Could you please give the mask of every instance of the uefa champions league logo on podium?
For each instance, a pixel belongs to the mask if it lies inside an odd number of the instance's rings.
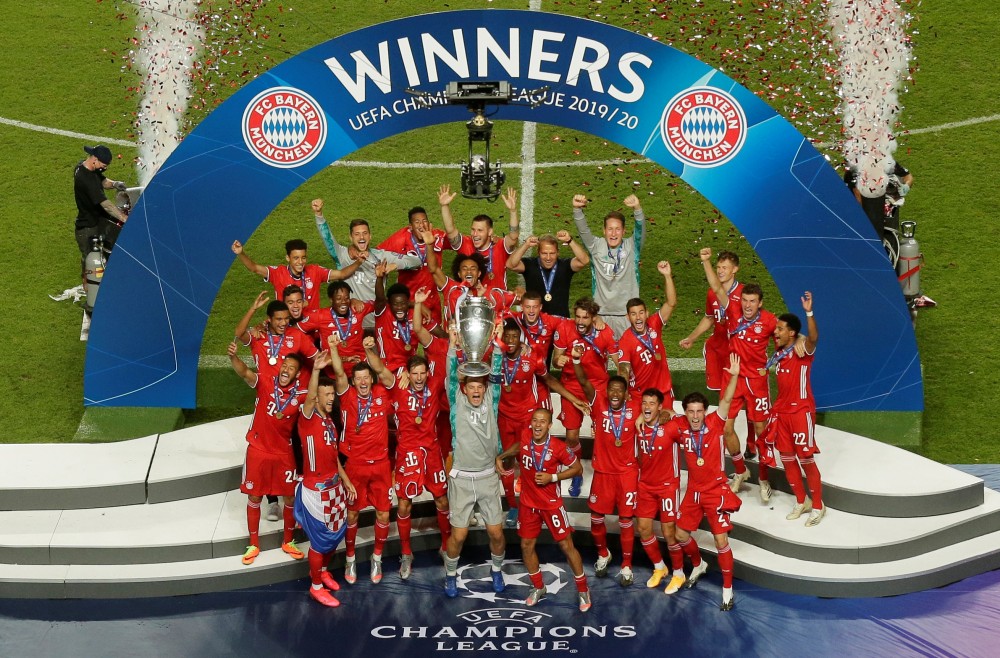
[[[491,562],[485,562],[477,564],[471,564],[460,567],[457,573],[457,583],[460,594],[463,598],[482,600],[491,603],[505,603],[523,605],[532,586],[527,573],[521,569],[515,574],[503,573],[504,579],[507,588],[504,593],[497,594],[492,590]],[[544,579],[548,597],[554,597],[569,584],[570,580],[561,568],[552,563],[542,563],[539,567]],[[521,560],[505,560],[503,565],[521,565]]]

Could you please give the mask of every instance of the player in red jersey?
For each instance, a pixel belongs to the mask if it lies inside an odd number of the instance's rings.
[[[233,242],[231,249],[248,271],[262,277],[266,281],[271,283],[274,288],[277,299],[282,301],[285,288],[290,285],[297,285],[303,291],[308,312],[320,308],[320,291],[323,284],[330,282],[343,280],[351,276],[362,262],[357,260],[341,270],[336,269],[332,270],[307,262],[307,245],[303,240],[295,239],[285,242],[287,266],[266,266],[257,264],[247,255],[241,242],[237,240]]]
[[[555,332],[566,318],[551,315],[542,311],[543,303],[542,293],[528,289],[521,297],[520,303],[521,313],[510,312],[508,316],[515,320],[522,330],[525,340],[535,352],[546,356],[550,353]]]
[[[506,450],[520,441],[521,435],[530,422],[533,410],[540,408],[551,409],[550,389],[554,390],[584,413],[588,411],[587,404],[569,391],[549,372],[544,352],[540,352],[524,342],[522,332],[517,322],[509,318],[503,324],[502,341],[504,348],[501,360],[501,389],[498,412],[498,425],[502,448]],[[514,490],[515,464],[511,459],[500,474],[509,508],[505,524],[509,529],[516,526],[518,505]]]
[[[400,283],[394,284],[385,290],[385,268],[377,268],[377,277],[375,287],[375,336],[380,358],[387,368],[397,377],[405,368],[408,361],[416,352],[419,341],[413,325],[413,314],[410,308],[410,289]],[[420,320],[434,335],[447,339],[447,333],[425,313]]]
[[[553,337],[553,366],[562,369],[561,381],[566,388],[578,397],[588,400],[573,371],[569,353],[574,346],[582,346],[584,350],[581,360],[586,376],[595,389],[604,390],[609,378],[607,363],[609,356],[617,363],[617,349],[612,330],[606,326],[598,330],[594,324],[601,308],[589,296],[576,301],[573,310],[573,318],[565,321],[556,330]],[[567,400],[562,400],[559,417],[566,431],[566,442],[570,450],[580,457],[579,437],[584,415]],[[569,496],[580,496],[583,476],[577,476],[570,481]]]
[[[357,492],[357,498],[348,505],[347,527],[345,543],[345,579],[350,585],[357,581],[355,550],[359,511],[370,505],[374,506],[376,516],[373,553],[371,561],[371,581],[376,584],[382,581],[382,552],[389,532],[391,470],[388,454],[389,433],[388,418],[391,413],[391,401],[388,387],[393,385],[392,375],[385,370],[377,381],[376,374],[368,362],[360,362],[354,367],[351,386],[339,354],[340,336],[336,332],[330,336],[330,352],[332,369],[336,375],[336,391],[340,399],[344,430],[340,450],[347,459],[345,469]]]
[[[639,479],[636,514],[640,541],[654,568],[652,576],[647,581],[647,588],[657,588],[668,572],[659,547],[658,539],[654,533],[654,521],[658,519],[663,537],[666,541],[673,573],[665,590],[666,594],[674,594],[684,583],[683,554],[675,536],[676,519],[679,511],[680,467],[678,449],[676,443],[666,438],[667,430],[665,420],[674,414],[664,406],[665,399],[661,390],[654,388],[649,388],[642,392],[640,421],[638,428]]]
[[[242,559],[244,565],[252,564],[260,552],[259,543],[260,506],[264,495],[271,494],[284,498],[284,529],[282,551],[298,561],[305,556],[296,546],[293,537],[295,522],[292,505],[297,476],[294,457],[291,446],[291,435],[307,392],[297,379],[303,360],[299,354],[291,353],[285,356],[277,375],[270,377],[261,376],[246,365],[238,355],[238,346],[235,340],[229,344],[228,352],[233,369],[256,391],[254,414],[246,436],[248,444],[243,471],[241,491],[248,495],[247,516],[249,543]]]
[[[709,566],[701,559],[697,543],[691,535],[705,518],[714,537],[723,582],[722,611],[732,610],[734,602],[732,575],[734,561],[728,539],[728,534],[732,528],[730,514],[739,510],[741,501],[728,486],[725,470],[725,453],[727,445],[724,432],[740,371],[740,357],[732,353],[727,371],[731,375],[716,412],[707,415],[708,401],[700,392],[688,394],[681,403],[685,414],[676,416],[668,423],[666,438],[683,446],[688,476],[686,493],[681,504],[676,524],[676,538],[683,553],[691,559],[693,568],[685,586],[692,589]]]
[[[446,323],[455,319],[455,310],[460,301],[467,295],[488,298],[493,306],[497,317],[501,317],[517,301],[524,290],[518,290],[512,293],[500,288],[486,286],[481,279],[482,274],[486,269],[486,263],[479,253],[468,255],[459,254],[452,263],[453,278],[449,278],[432,260],[428,261],[428,267],[434,279],[436,288],[442,295]],[[425,244],[431,244],[433,240],[432,234],[428,232],[424,234]]]
[[[434,296],[429,289],[421,288],[414,293],[414,306],[413,310],[415,321],[414,328],[419,343],[424,350],[424,355],[428,362],[429,386],[432,394],[439,399],[439,410],[435,424],[437,442],[446,463],[452,451],[453,436],[451,427],[450,410],[446,388],[447,359],[449,340],[430,333],[422,323],[415,319],[425,317],[426,302]]]
[[[312,366],[311,360],[319,353],[317,347],[307,336],[297,329],[290,327],[291,313],[286,303],[278,300],[268,302],[267,292],[261,292],[235,328],[235,337],[242,345],[249,347],[254,360],[255,368],[260,375],[266,378],[276,376],[284,357],[290,353],[298,353],[310,361],[303,360],[303,369],[308,372]],[[255,312],[266,305],[267,318],[260,331],[249,332],[248,328]]]
[[[307,397],[301,408],[298,425],[303,455],[300,483],[296,489],[294,510],[296,519],[308,537],[310,544],[308,556],[311,582],[309,593],[313,599],[328,607],[337,607],[340,603],[329,591],[339,591],[339,585],[328,569],[329,561],[346,532],[346,504],[356,497],[356,492],[341,464],[338,456],[336,428],[331,417],[335,395],[335,382],[327,377],[320,377],[319,371],[330,363],[329,353],[325,351],[316,357],[316,363],[309,380]]]
[[[811,387],[811,373],[818,336],[818,329],[814,317],[812,293],[806,290],[801,300],[807,323],[807,335],[803,344],[803,354],[796,349],[802,326],[801,321],[796,315],[789,313],[779,315],[775,332],[776,352],[769,359],[765,367],[775,367],[778,392],[764,436],[766,448],[762,455],[761,464],[767,461],[774,466],[773,448],[777,447],[791,489],[797,502],[785,519],[796,520],[804,513],[812,511],[804,524],[809,528],[819,524],[826,512],[822,499],[821,476],[813,455],[820,452],[815,439],[815,414],[816,406]],[[805,471],[810,497],[806,497],[801,470]]]
[[[447,541],[451,531],[447,493],[447,476],[442,455],[436,437],[436,420],[440,410],[441,396],[433,393],[429,379],[429,367],[427,359],[419,355],[411,356],[404,371],[398,378],[389,371],[378,356],[374,339],[369,337],[365,339],[368,362],[383,382],[390,382],[389,391],[397,425],[397,441],[395,461],[394,488],[397,500],[397,528],[401,545],[400,578],[407,581],[412,573],[411,522],[412,501],[426,490],[433,496],[442,540],[441,550],[446,550]]]
[[[397,253],[401,255],[410,254],[421,258],[422,268],[407,270],[400,270],[397,281],[413,292],[421,288],[435,289],[434,280],[427,266],[428,254],[432,254],[438,269],[442,267],[443,250],[449,245],[444,231],[432,227],[424,208],[417,206],[408,211],[408,226],[401,228],[391,235],[379,245],[380,249]],[[436,295],[427,299],[427,310],[431,319],[439,325],[442,321],[440,300]],[[435,237],[433,245],[429,247],[423,242],[423,234],[429,230]]]
[[[332,335],[338,336],[339,356],[348,376],[352,374],[353,368],[365,357],[362,342],[364,335],[363,323],[365,318],[374,311],[374,303],[353,300],[351,288],[346,282],[339,281],[329,284],[328,290],[331,306],[312,313],[297,324],[301,331],[313,335],[319,342],[321,346],[327,346]]]
[[[533,607],[547,592],[539,567],[539,560],[535,547],[543,522],[564,554],[574,575],[580,610],[585,612],[591,608],[590,594],[580,554],[574,545],[572,537],[573,528],[562,502],[559,480],[573,477],[582,473],[582,464],[575,454],[569,451],[563,441],[551,436],[552,412],[546,408],[537,408],[531,414],[529,425],[522,430],[519,441],[505,449],[497,458],[497,469],[501,470],[505,461],[516,457],[521,469],[521,507],[523,511],[517,522],[517,530],[521,541],[522,559],[533,587],[524,603]]]
[[[646,304],[639,298],[630,299],[626,304],[626,313],[630,326],[618,340],[619,373],[629,381],[629,393],[633,400],[640,403],[644,391],[649,388],[660,390],[666,398],[666,407],[673,408],[672,382],[663,339],[665,326],[676,306],[677,299],[669,262],[661,260],[656,267],[664,278],[665,299],[658,311],[652,315],[648,315]]]
[[[486,265],[482,275],[484,286],[507,290],[506,265],[508,257],[518,245],[519,225],[516,190],[509,188],[501,197],[508,211],[509,220],[507,236],[498,239],[494,234],[492,217],[484,214],[477,215],[472,219],[469,236],[462,235],[455,226],[450,206],[457,194],[450,191],[450,186],[443,184],[439,190],[439,200],[444,228],[453,249],[464,255],[479,254],[483,259]]]
[[[599,555],[594,569],[597,577],[605,577],[612,557],[607,545],[606,515],[618,513],[622,553],[622,565],[618,577],[619,584],[624,588],[633,584],[632,559],[634,544],[634,518],[636,509],[639,468],[636,456],[636,422],[641,413],[639,405],[628,398],[626,379],[616,374],[607,380],[606,390],[597,390],[583,365],[585,345],[575,344],[572,349],[573,370],[591,407],[594,440],[592,462],[594,473],[588,502],[591,512],[591,532]]]
[[[734,429],[735,417],[745,405],[748,420],[754,424],[755,436],[760,436],[765,429],[770,407],[770,395],[766,365],[768,343],[772,340],[777,321],[775,316],[763,308],[763,291],[757,283],[746,284],[742,289],[740,306],[731,306],[728,292],[711,265],[711,248],[702,248],[700,255],[709,285],[714,291],[724,314],[731,352],[740,357],[741,370],[738,376],[739,380],[726,425],[726,435],[727,447],[732,457],[735,473],[731,483],[733,493],[737,492],[750,475],[744,463],[745,456],[740,450],[739,440]],[[763,504],[768,503],[771,495],[767,464],[759,464],[760,497]],[[747,451],[752,454],[752,441],[748,441]],[[724,382],[728,384],[728,379],[724,372]]]

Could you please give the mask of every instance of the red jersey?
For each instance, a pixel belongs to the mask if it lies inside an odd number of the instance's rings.
[[[445,388],[447,373],[447,358],[449,343],[448,339],[432,335],[430,343],[423,345],[425,356],[429,363],[429,375],[428,382],[432,395],[437,396],[442,409],[448,409],[449,405]]]
[[[434,292],[436,287],[432,276],[426,264],[427,260],[427,247],[422,240],[414,236],[409,226],[405,226],[391,235],[380,244],[378,248],[403,255],[410,254],[420,258],[423,267],[413,270],[398,270],[398,282],[407,286],[411,294],[422,287]],[[442,253],[448,244],[445,232],[439,229],[432,229],[435,239],[432,250],[439,269],[442,265]],[[432,310],[440,310],[440,300],[437,295],[431,294],[425,305]]]
[[[761,308],[755,318],[745,319],[739,306],[730,308],[734,311],[726,316],[727,329],[731,351],[737,354],[741,358],[740,376],[756,378],[763,376],[759,370],[764,368],[767,361],[767,352],[768,344],[774,333],[777,321],[775,315]]]
[[[415,450],[422,447],[431,448],[436,443],[436,421],[444,390],[439,385],[440,394],[436,391],[430,378],[421,392],[415,391],[411,385],[406,388],[394,387],[390,392],[390,399],[396,416],[398,450],[403,451]]]
[[[356,314],[350,307],[346,317],[342,317],[333,312],[332,308],[323,308],[302,319],[296,326],[302,331],[316,336],[325,349],[328,345],[328,338],[335,332],[339,334],[342,341],[338,348],[338,352],[343,362],[344,368],[349,377],[353,371],[354,363],[348,360],[352,357],[357,357],[361,360],[365,360],[365,351],[362,344],[364,336],[363,329],[363,319],[374,311],[374,302],[365,302],[362,311]]]
[[[619,363],[628,363],[632,369],[629,384],[629,393],[635,399],[640,400],[643,391],[651,387],[665,393],[672,390],[672,384],[663,337],[664,322],[658,311],[648,318],[645,332],[639,335],[631,325],[619,339]]]
[[[675,416],[667,425],[667,439],[680,444],[684,450],[688,475],[687,489],[692,490],[703,492],[713,491],[720,484],[728,481],[725,471],[725,444],[723,431],[725,422],[716,411],[705,416],[702,432],[692,432],[687,418],[683,415]],[[703,460],[703,464],[698,464],[699,459]]]
[[[381,359],[387,368],[394,373],[398,372],[400,368],[405,368],[409,358],[415,354],[419,341],[413,329],[413,315],[412,310],[408,311],[406,320],[399,321],[387,303],[381,311],[375,314],[375,337]],[[422,317],[424,327],[430,330],[434,329],[438,324],[424,313]]]
[[[639,459],[640,468],[639,475],[639,484],[651,487],[659,487],[678,481],[680,474],[679,453],[677,443],[668,436],[667,423],[661,424],[657,422],[651,425],[646,425],[638,435]]]
[[[726,326],[726,315],[719,303],[718,299],[713,290],[709,289],[706,297],[705,314],[714,317],[715,321],[712,334],[708,341],[712,349],[728,349],[729,336]],[[729,290],[729,301],[728,308],[737,309],[741,308],[741,299],[743,284],[734,280]]]
[[[524,340],[539,354],[548,355],[556,331],[562,323],[564,319],[542,312],[539,316],[534,325],[527,323],[523,313],[509,314],[519,325],[524,335]]]
[[[388,458],[388,416],[390,412],[391,402],[389,392],[382,384],[375,384],[366,398],[361,398],[354,386],[350,387],[340,398],[341,411],[343,419],[344,434],[341,440],[341,450],[348,459],[354,458],[370,462],[379,461]]]
[[[535,481],[535,474],[541,472],[552,474],[558,473],[560,465],[568,467],[573,465],[577,460],[576,454],[570,452],[563,441],[550,435],[541,443],[534,443],[530,428],[526,428],[522,434],[519,459],[520,465],[520,503],[522,507],[543,510],[557,509],[563,505],[560,485],[556,483],[538,485]]]
[[[315,407],[311,415],[301,414],[298,420],[298,427],[302,452],[302,469],[301,474],[304,486],[315,490],[317,484],[328,481],[338,474],[339,465],[336,428],[332,418],[321,414]]]
[[[501,358],[501,382],[502,388],[499,401],[499,415],[516,419],[530,417],[534,410],[549,402],[549,389],[540,378],[544,378],[548,371],[544,354],[539,354],[529,346],[513,358],[509,358],[506,353]]]
[[[291,353],[295,353],[301,355],[307,359],[302,365],[299,378],[303,379],[303,371],[306,371],[306,379],[311,371],[311,360],[319,351],[314,342],[297,328],[289,326],[283,334],[273,334],[266,328],[262,334],[255,338],[253,333],[249,333],[250,339],[248,346],[252,354],[258,375],[268,379],[277,376],[285,356]]]
[[[255,408],[250,427],[246,435],[247,442],[256,449],[272,454],[287,455],[291,453],[291,435],[300,411],[301,404],[305,401],[307,389],[301,386],[297,380],[286,387],[279,387],[277,377],[263,377],[258,374],[254,386],[256,391]]]
[[[595,472],[618,474],[639,469],[636,454],[636,433],[635,420],[641,415],[640,406],[628,399],[622,408],[616,411],[611,409],[606,391],[596,390],[591,412],[594,438],[592,465]]]
[[[508,251],[505,239],[495,237],[493,242],[481,250],[474,247],[471,237],[462,234],[460,246],[455,250],[460,254],[467,255],[478,253],[485,259],[487,266],[487,270],[481,278],[483,284],[488,288],[495,287],[507,291],[506,270],[506,264],[511,251]]]
[[[265,280],[271,283],[275,290],[276,299],[283,301],[283,292],[288,285],[296,285],[303,289],[304,303],[304,312],[320,309],[320,302],[323,286],[329,279],[330,270],[315,264],[307,264],[304,268],[302,276],[298,277],[293,275],[288,265],[268,266]]]
[[[772,406],[772,411],[778,413],[795,413],[801,411],[808,411],[815,412],[816,406],[811,387],[811,376],[814,354],[808,354],[802,357],[797,356],[793,349],[777,363],[775,372],[778,390],[777,397]]]
[[[573,320],[564,320],[554,333],[553,344],[555,348],[564,350],[570,357],[572,347],[577,344],[583,345],[585,349],[580,361],[587,377],[595,389],[603,393],[609,378],[607,367],[607,355],[617,350],[613,333],[609,326],[605,326],[604,330],[599,332],[593,329],[585,337],[580,334]],[[561,381],[568,390],[579,397],[584,397],[582,388],[576,378],[572,362],[568,361],[562,371]]]
[[[471,289],[467,286],[448,277],[443,287],[439,288],[443,298],[446,312],[445,318],[449,320],[455,317],[455,309],[462,298],[466,295],[478,296],[475,290]],[[515,295],[503,289],[488,286],[483,296],[488,298],[493,306],[495,313],[495,317],[502,317],[515,302]]]

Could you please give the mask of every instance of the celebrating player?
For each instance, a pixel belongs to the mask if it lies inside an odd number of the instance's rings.
[[[677,299],[669,262],[661,260],[656,267],[664,278],[665,300],[658,312],[648,316],[646,304],[639,298],[630,299],[626,304],[630,327],[619,338],[619,373],[628,380],[630,397],[638,403],[646,389],[654,388],[664,393],[667,408],[673,407],[672,382],[663,340],[665,326],[677,304]]]
[[[708,400],[699,392],[688,394],[681,403],[685,414],[676,416],[668,423],[666,438],[681,444],[684,451],[688,476],[687,487],[676,522],[676,538],[684,555],[690,558],[693,568],[687,582],[687,588],[693,588],[709,567],[701,558],[697,544],[691,534],[706,519],[714,538],[723,579],[722,611],[731,610],[734,604],[733,583],[733,556],[728,541],[728,533],[732,528],[730,514],[739,510],[742,502],[727,485],[725,470],[725,443],[724,430],[740,371],[740,357],[732,353],[727,371],[730,376],[716,412],[707,414]]]
[[[374,302],[363,302],[352,298],[352,288],[345,282],[339,281],[330,284],[327,291],[332,305],[328,308],[320,309],[302,320],[297,325],[300,330],[311,335],[323,346],[329,345],[331,335],[336,335],[338,347],[337,353],[349,378],[354,368],[365,357],[362,342],[364,335],[363,323],[365,318],[374,311]]]
[[[533,586],[525,602],[529,606],[534,606],[547,593],[539,568],[539,560],[535,547],[543,521],[566,557],[574,576],[578,594],[579,609],[585,612],[591,608],[590,594],[580,555],[573,543],[571,523],[562,502],[558,480],[573,477],[582,472],[582,464],[576,456],[567,450],[564,442],[551,436],[552,412],[545,408],[537,408],[531,413],[530,427],[523,429],[520,441],[506,449],[497,459],[497,469],[503,468],[503,460],[517,456],[521,469],[521,496],[523,512],[518,519],[517,528],[521,540],[522,558]],[[566,468],[560,473],[559,466]]]
[[[406,286],[411,292],[423,288],[434,291],[435,283],[427,265],[428,255],[432,254],[438,268],[442,268],[442,254],[446,244],[446,234],[440,229],[433,228],[423,207],[416,206],[408,211],[408,225],[401,228],[391,235],[379,245],[380,249],[397,253],[401,255],[408,254],[418,257],[422,263],[420,268],[400,270],[398,276],[398,283]],[[427,299],[427,308],[430,319],[439,325],[442,321],[440,298],[435,295]],[[435,237],[435,243],[429,247],[422,241],[424,231],[430,231]]]
[[[444,228],[453,249],[464,255],[479,254],[483,259],[486,267],[481,271],[484,286],[507,290],[506,273],[506,265],[508,257],[518,245],[519,225],[516,190],[509,188],[501,197],[508,211],[509,221],[507,235],[499,240],[493,233],[493,218],[483,213],[472,218],[469,236],[462,235],[455,226],[449,203],[458,195],[450,191],[450,186],[442,185],[439,191],[439,200]]]
[[[573,240],[568,231],[562,229],[554,235],[531,236],[513,252],[507,262],[507,269],[524,275],[526,290],[538,292],[545,312],[563,317],[569,317],[569,297],[571,282],[574,274],[590,264],[590,256],[582,246]],[[559,258],[559,244],[568,245],[573,253],[573,258]],[[536,258],[525,258],[526,251],[537,246],[538,254]]]

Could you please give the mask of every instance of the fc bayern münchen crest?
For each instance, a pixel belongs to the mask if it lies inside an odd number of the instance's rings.
[[[718,89],[710,87],[688,88],[676,96],[667,104],[662,116],[660,126],[662,139],[673,156],[692,167],[705,168],[717,166],[729,161],[740,151],[746,139],[747,123],[743,109],[731,95]]]
[[[275,87],[260,93],[248,104],[243,114],[242,129],[244,140],[251,153],[262,162],[278,168],[292,168],[300,166],[312,160],[323,148],[327,134],[327,122],[325,113],[312,97],[297,89],[286,87]]]

